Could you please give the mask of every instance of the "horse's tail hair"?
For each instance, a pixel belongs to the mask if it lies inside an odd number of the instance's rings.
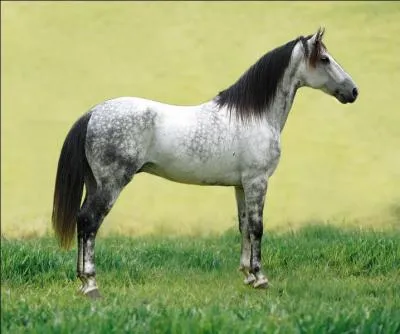
[[[76,217],[81,204],[85,174],[89,168],[85,152],[85,147],[87,127],[91,116],[90,111],[77,120],[68,133],[65,140],[59,158],[54,193],[52,217],[52,222],[55,233],[61,247],[66,249],[70,248],[72,240],[75,234],[76,224]]]

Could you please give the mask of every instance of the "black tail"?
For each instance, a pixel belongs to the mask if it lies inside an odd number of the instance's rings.
[[[88,165],[85,153],[85,144],[87,127],[92,113],[87,113],[77,120],[69,132],[64,142],[59,158],[55,185],[52,218],[53,227],[61,247],[68,249],[74,236],[76,227],[76,216],[80,207],[83,192],[84,178]]]

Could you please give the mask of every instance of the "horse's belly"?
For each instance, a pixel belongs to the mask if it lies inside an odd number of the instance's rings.
[[[160,114],[157,120],[152,144],[148,151],[146,164],[142,170],[177,182],[201,185],[224,185],[228,186],[240,184],[240,177],[237,147],[234,132],[230,131],[229,121],[216,117],[213,113],[184,111],[184,113],[170,113]]]
[[[191,161],[188,159],[180,159],[176,157],[174,158],[160,159],[156,162],[148,162],[142,167],[141,171],[160,176],[169,180],[181,183],[201,185],[210,185],[231,186],[240,185],[240,173],[234,161],[217,161],[217,160],[206,162]]]

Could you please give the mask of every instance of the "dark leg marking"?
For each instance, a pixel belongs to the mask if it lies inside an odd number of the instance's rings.
[[[261,270],[261,245],[263,233],[263,212],[265,197],[267,189],[267,180],[265,176],[248,179],[244,184],[245,197],[248,221],[248,225],[251,245],[250,272],[256,277],[256,281],[253,286],[256,287],[265,287],[268,285],[268,281]]]

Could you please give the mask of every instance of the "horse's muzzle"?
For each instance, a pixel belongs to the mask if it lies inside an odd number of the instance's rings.
[[[352,92],[343,93],[345,92],[336,91],[334,95],[337,99],[339,101],[344,104],[349,103],[354,103],[357,98],[359,94],[358,90],[355,86],[351,91]]]

